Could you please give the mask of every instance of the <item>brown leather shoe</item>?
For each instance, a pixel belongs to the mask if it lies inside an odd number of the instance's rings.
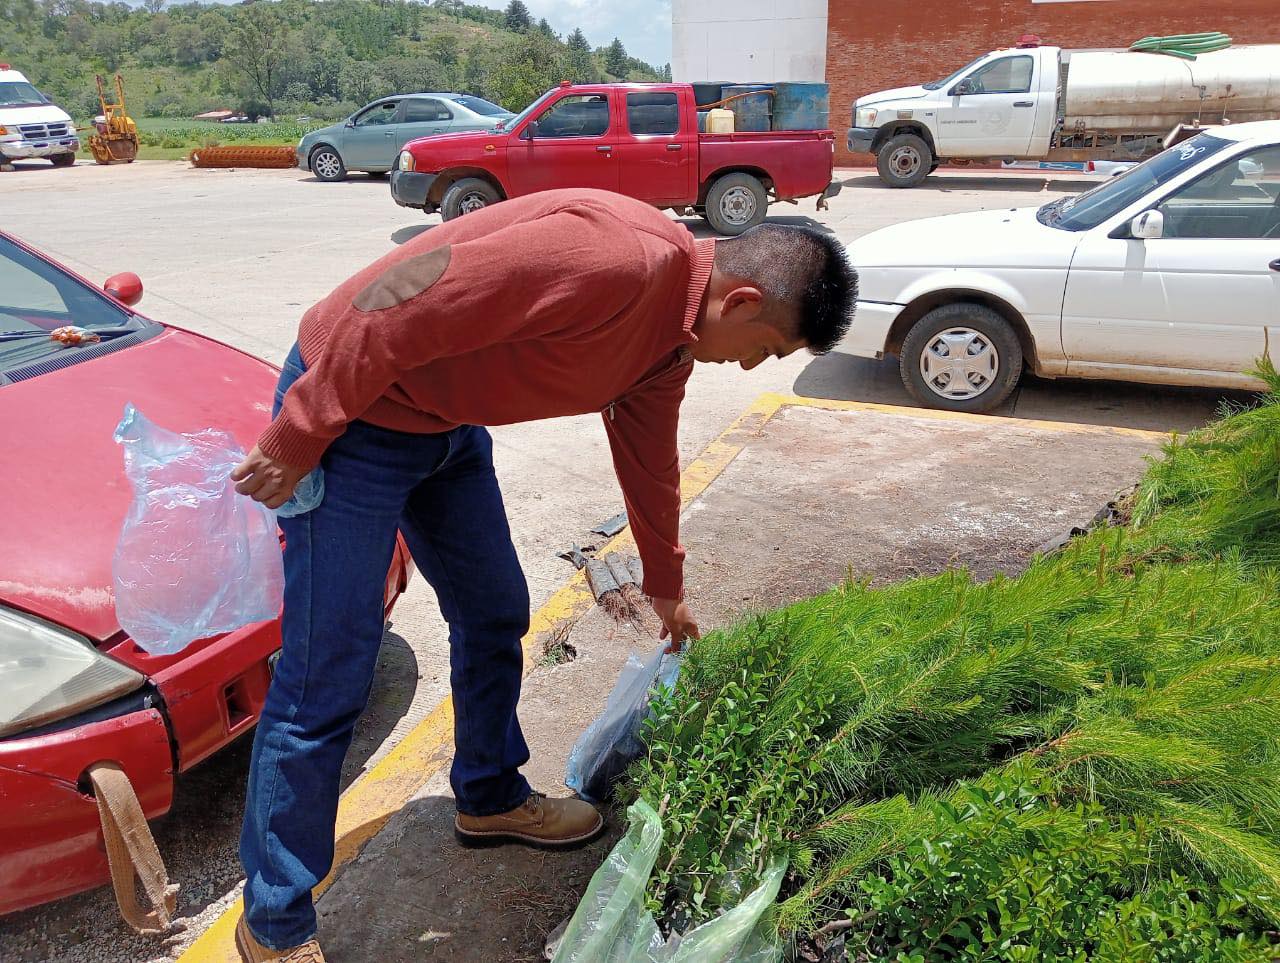
[[[272,950],[260,944],[249,930],[242,914],[236,925],[235,934],[236,947],[244,963],[327,963],[317,941],[311,940],[299,946],[284,950]]]
[[[535,792],[521,805],[506,813],[483,817],[479,817],[458,813],[455,818],[455,835],[463,845],[471,847],[519,843],[547,849],[570,849],[590,842],[599,836],[604,827],[604,820],[592,805],[578,799],[550,798]]]

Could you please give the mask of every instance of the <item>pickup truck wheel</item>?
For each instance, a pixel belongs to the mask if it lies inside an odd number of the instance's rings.
[[[445,192],[440,205],[440,212],[444,221],[449,221],[499,202],[501,197],[491,184],[481,178],[464,178],[452,184]]]
[[[954,303],[941,306],[927,313],[914,324],[904,340],[900,354],[901,377],[908,391],[925,406],[963,412],[987,412],[999,406],[1017,386],[1023,367],[1022,349],[1018,338],[1008,321],[992,309],[972,303]]]
[[[736,236],[762,223],[766,217],[768,201],[766,192],[759,179],[747,174],[735,173],[723,176],[714,183],[707,197],[705,217],[713,228],[722,235]]]
[[[309,156],[309,167],[318,180],[325,182],[337,182],[345,180],[347,172],[341,157],[336,150],[328,145],[320,145],[313,150]]]
[[[76,158],[75,154],[67,153],[50,156],[49,159],[54,167],[66,167],[74,165]]]
[[[880,178],[891,188],[908,188],[918,186],[926,178],[933,168],[934,160],[931,150],[926,142],[916,134],[904,133],[890,138],[882,147],[877,156],[877,167]]]

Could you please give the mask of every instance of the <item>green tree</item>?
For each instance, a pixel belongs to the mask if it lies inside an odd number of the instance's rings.
[[[347,60],[342,66],[339,72],[339,86],[342,99],[361,105],[365,104],[379,96],[390,92],[390,86],[373,63],[366,61]]]
[[[606,51],[605,60],[606,70],[615,77],[626,77],[629,65],[629,61],[627,53],[623,44],[616,36]]]
[[[659,79],[664,82],[670,83],[672,80],[672,69],[670,63],[665,63],[658,73]]]
[[[130,49],[129,42],[123,29],[113,24],[104,24],[95,29],[91,47],[92,52],[101,62],[107,72],[115,72],[122,64]]]
[[[0,22],[7,22],[19,27],[25,27],[35,19],[37,8],[35,0],[0,0]]]
[[[558,41],[559,38],[546,19],[542,18],[539,22],[537,28],[540,33],[549,38]]]
[[[599,80],[599,71],[588,41],[580,28],[576,28],[566,40],[567,53],[565,58],[567,78],[575,83],[593,83]]]
[[[510,0],[504,13],[504,23],[508,29],[518,32],[528,32],[532,26],[532,17],[526,5],[520,0]]]
[[[488,76],[487,97],[512,109],[521,109],[564,78],[567,70],[563,46],[534,31],[521,42],[512,44],[505,48]]]
[[[167,39],[173,62],[179,66],[190,67],[200,63],[206,58],[208,49],[203,32],[197,24],[192,22],[183,22],[175,24],[169,31]]]
[[[249,89],[252,95],[265,103],[268,115],[274,116],[274,101],[281,89],[288,48],[289,27],[273,6],[263,3],[256,3],[240,9],[233,22],[224,46],[224,55]]]
[[[427,54],[440,63],[450,67],[456,66],[459,61],[458,40],[456,36],[442,33],[431,36],[426,42]]]

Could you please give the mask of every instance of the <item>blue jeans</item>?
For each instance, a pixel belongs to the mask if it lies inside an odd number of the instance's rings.
[[[383,592],[399,528],[416,563],[434,589],[450,629],[451,682],[455,715],[455,752],[450,779],[460,812],[486,816],[516,808],[531,792],[519,769],[530,757],[516,714],[522,674],[521,640],[529,625],[529,592],[513,546],[493,466],[491,438],[485,428],[470,426],[428,435],[399,432],[356,421],[330,446],[322,460],[325,492],[321,504],[304,514],[279,520],[285,537],[283,647],[255,735],[240,853],[246,874],[245,913],[250,930],[265,946],[279,950],[307,942],[317,931],[311,890],[331,869],[342,762],[369,696],[383,630]],[[296,347],[283,367],[275,407],[304,368]]]

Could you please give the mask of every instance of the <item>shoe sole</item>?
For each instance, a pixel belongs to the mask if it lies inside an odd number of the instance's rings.
[[[606,827],[603,817],[589,833],[578,836],[555,840],[508,831],[476,832],[463,830],[455,817],[454,833],[457,840],[463,847],[475,849],[496,847],[504,845],[517,844],[543,850],[564,851],[580,848],[594,841],[602,835]]]
[[[234,939],[237,952],[243,963],[254,963],[254,958],[248,951],[244,944],[239,923],[235,929]]]

